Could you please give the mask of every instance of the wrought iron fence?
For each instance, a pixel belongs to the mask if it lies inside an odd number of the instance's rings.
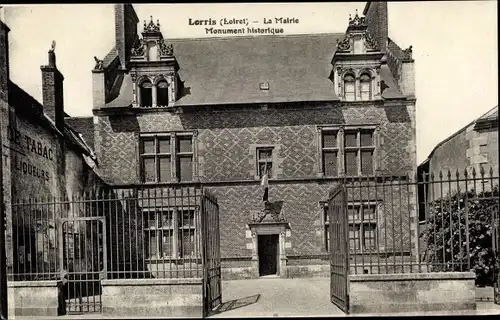
[[[492,170],[486,171],[482,169],[461,172],[449,170],[435,173],[425,174],[416,178],[407,176],[365,178],[367,179],[347,179],[343,181],[347,191],[346,210],[348,218],[347,223],[351,274],[471,271],[476,272],[476,283],[491,285],[499,271],[498,248],[494,245],[498,238],[498,177]]]
[[[12,213],[14,262],[13,271],[9,276],[12,281],[57,279],[63,274],[87,274],[91,271],[102,270],[104,262],[107,268],[105,278],[191,278],[203,276],[202,251],[202,201],[206,192],[200,184],[189,186],[137,187],[102,190],[97,193],[87,193],[67,199],[39,198],[20,201],[12,204]],[[81,219],[102,217],[103,224],[97,224],[94,219]],[[204,210],[217,210],[217,206],[205,205]],[[218,213],[207,215],[214,220]],[[107,239],[103,242],[104,232]]]

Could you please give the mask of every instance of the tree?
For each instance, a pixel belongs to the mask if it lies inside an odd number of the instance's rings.
[[[498,228],[498,191],[498,184],[490,191],[485,191],[477,193],[473,190],[466,192],[457,192],[429,203],[426,225],[421,235],[424,240],[425,251],[424,258],[433,272],[466,271],[474,271],[476,275],[476,285],[492,285],[500,269],[499,261],[496,261],[493,243],[494,228]]]

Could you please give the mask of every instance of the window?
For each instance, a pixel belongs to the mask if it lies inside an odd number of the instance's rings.
[[[176,136],[176,177],[181,181],[193,181],[193,172],[192,168],[193,164],[193,149],[192,136]]]
[[[322,147],[323,167],[323,171],[326,176],[338,176],[338,149],[339,151],[338,144],[338,131],[325,131],[322,135]]]
[[[341,167],[346,176],[370,175],[374,175],[374,156],[375,152],[374,129],[346,129],[344,132],[337,129],[323,129],[321,135],[322,140],[321,145],[322,169],[324,176],[333,177],[341,175],[340,169]],[[339,158],[343,151],[343,159]]]
[[[345,172],[347,176],[368,175],[372,175],[374,172],[374,166],[373,159],[375,147],[374,140],[374,134],[373,130],[346,130],[344,133],[344,154]]]
[[[376,204],[369,204],[357,205],[349,204],[347,209],[349,228],[349,243],[351,251],[369,251],[376,250],[376,224],[377,220],[376,213]],[[330,230],[328,210],[328,205],[326,202],[321,205],[323,205],[324,243],[326,251],[329,251],[330,239]]]
[[[193,181],[193,138],[192,134],[184,134],[172,134],[147,136],[141,137],[140,144],[140,162],[141,178],[142,182],[170,182],[174,177],[178,181]],[[172,148],[174,142],[176,147]]]
[[[143,107],[151,107],[152,105],[152,85],[150,81],[148,80],[144,80],[140,85],[140,106]]]
[[[157,83],[157,106],[159,107],[163,107],[168,106],[168,85],[166,81],[162,80]]]
[[[268,175],[268,179],[272,177],[273,155],[273,148],[269,147],[264,147],[266,148],[257,148],[257,162],[259,178],[261,179],[267,171]]]
[[[150,259],[154,258],[173,259],[188,257],[196,257],[199,250],[196,235],[197,225],[195,217],[195,208],[184,208],[180,209],[174,208],[170,208],[165,210],[145,210],[144,229],[146,237],[149,241],[148,255]]]
[[[360,92],[361,100],[370,100],[371,98],[371,78],[369,74],[363,73],[360,78]]]
[[[377,221],[376,212],[376,204],[367,204],[359,205],[349,204],[347,209],[349,226],[349,245],[351,251],[371,251],[376,250],[377,241],[376,232],[376,225]]]
[[[355,78],[352,74],[348,74],[344,76],[344,94],[345,100],[350,101],[354,101],[355,99]]]

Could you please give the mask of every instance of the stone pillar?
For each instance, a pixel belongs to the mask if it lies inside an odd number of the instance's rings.
[[[319,177],[323,177],[324,175],[323,167],[323,163],[322,140],[323,140],[322,135],[322,129],[321,127],[317,127],[317,134],[316,138],[317,148],[317,160],[318,166],[316,176]]]
[[[381,98],[381,80],[380,75],[381,67],[379,66],[377,67],[376,68],[376,74],[374,78],[373,89],[373,97],[377,99]]]
[[[282,277],[286,277],[286,267],[287,263],[286,250],[285,242],[286,244],[286,232],[284,228],[283,229],[279,235],[279,276]]]
[[[105,104],[106,103],[105,98],[105,81],[104,70],[100,69],[102,70],[92,70],[92,86],[93,94],[92,92],[93,98],[93,109],[98,109],[102,108]]]
[[[152,107],[155,108],[157,107],[157,88],[156,84],[153,84],[152,87]]]
[[[138,107],[139,105],[138,101],[139,103],[137,88],[137,75],[135,74],[131,74],[131,79],[133,83],[133,104],[132,102],[133,107]]]
[[[168,90],[169,89],[170,89],[168,93],[168,105],[170,106],[174,104],[176,100],[176,89],[177,91],[176,84],[176,76],[174,75],[173,74],[170,78],[170,82]]]
[[[255,230],[251,230],[252,237],[252,241],[253,245],[252,248],[251,265],[252,269],[255,273],[255,276],[258,277],[259,275],[259,267],[258,248],[258,239],[257,234]]]
[[[339,148],[338,157],[338,176],[343,177],[341,176],[345,176],[344,156],[344,148]],[[344,129],[342,126],[338,132],[337,138],[339,141],[339,145],[342,146],[344,145]]]

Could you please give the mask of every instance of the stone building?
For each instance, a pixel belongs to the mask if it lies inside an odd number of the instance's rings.
[[[498,105],[436,145],[427,158],[418,167],[419,179],[430,181],[433,187],[426,190],[426,199],[430,201],[445,196],[450,192],[456,191],[459,185],[461,190],[466,190],[465,180],[457,183],[457,170],[461,180],[465,178],[466,172],[468,180],[467,189],[486,190],[491,189],[492,184],[498,184],[499,163],[498,146]],[[422,188],[420,195],[422,200],[424,196]],[[444,183],[438,183],[441,179]],[[449,179],[452,183],[446,183]]]
[[[33,210],[29,212],[17,204],[39,201],[45,202],[55,199],[70,199],[103,184],[102,180],[93,172],[97,162],[94,153],[85,140],[71,125],[73,119],[64,112],[63,87],[63,76],[56,66],[55,41],[48,53],[48,65],[41,66],[42,78],[43,105],[9,79],[9,43],[8,38],[9,28],[0,20],[0,91],[3,193],[5,204],[7,227],[6,237],[8,275],[28,274],[35,271],[49,273],[54,272],[56,267],[55,252],[57,238],[55,231],[55,211],[46,206],[45,210]],[[69,207],[64,209],[66,215],[77,214],[78,209]]]
[[[329,190],[346,177],[374,181],[374,175],[416,176],[416,166],[414,63],[410,49],[403,50],[388,37],[387,3],[369,1],[362,16],[349,17],[347,31],[337,33],[279,36],[247,36],[201,39],[170,39],[162,33],[158,22],[146,21],[140,34],[137,27],[139,20],[131,4],[115,6],[115,46],[93,69],[93,118],[81,121],[94,124],[93,146],[99,163],[98,174],[109,184],[118,188],[133,185],[162,186],[200,183],[213,190],[219,199],[222,265],[224,278],[252,277],[268,273],[292,276],[324,272],[327,261],[328,224],[324,206]],[[269,174],[269,200],[277,204],[284,221],[266,229],[252,222],[252,217],[262,209],[261,177],[266,169]],[[358,200],[350,204],[350,212],[383,211],[384,205],[358,196]],[[164,249],[153,249],[158,258],[172,254],[172,240],[162,236],[159,241],[151,241]],[[352,228],[362,243],[380,233],[377,229],[362,228],[362,223]],[[414,226],[416,209],[411,205],[406,208],[406,219]]]

